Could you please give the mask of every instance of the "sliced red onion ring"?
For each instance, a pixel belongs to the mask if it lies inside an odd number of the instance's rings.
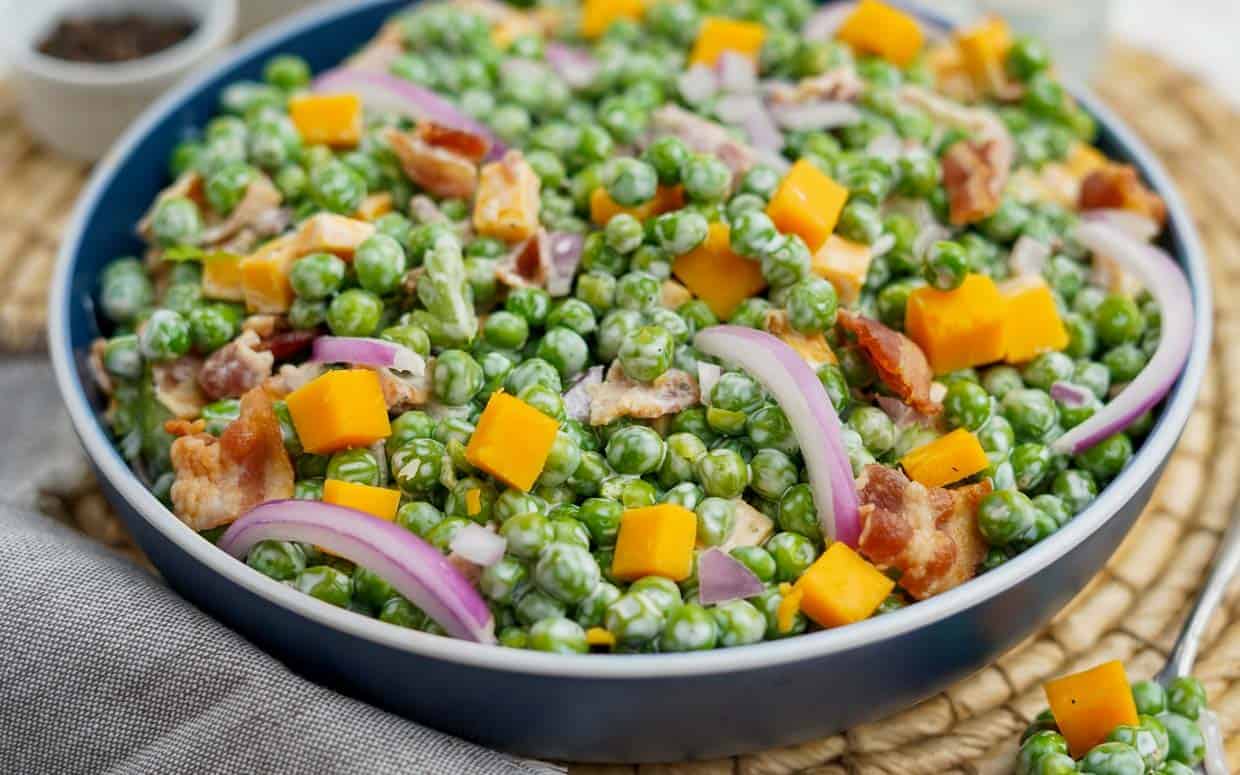
[[[709,605],[752,597],[763,592],[764,586],[760,579],[746,566],[727,553],[717,548],[713,548],[700,553],[698,561],[699,597],[702,604]]]
[[[238,559],[244,559],[253,546],[263,540],[287,540],[312,544],[374,572],[427,614],[451,636],[481,643],[494,643],[494,622],[488,606],[476,590],[439,551],[409,531],[393,523],[346,507],[316,501],[278,500],[259,505],[232,524],[217,543],[218,547]]]
[[[842,441],[840,421],[820,381],[799,354],[782,341],[768,333],[739,326],[721,325],[702,330],[695,337],[694,344],[702,352],[737,365],[762,384],[784,411],[797,438],[807,469],[824,536],[856,547],[860,534],[859,505],[850,463]]]
[[[402,345],[384,340],[372,338],[321,336],[315,339],[311,357],[308,362],[317,363],[348,363],[354,365],[374,367],[384,367],[417,375],[425,373],[425,360],[417,353]]]
[[[487,138],[491,145],[487,159],[499,158],[508,149],[491,130],[465,113],[439,94],[399,77],[385,73],[343,67],[327,71],[316,78],[312,85],[312,92],[329,94],[346,92],[358,94],[367,107],[394,112],[416,119],[425,119],[441,125],[458,129]]]
[[[1040,240],[1024,234],[1017,241],[1010,252],[1008,260],[1009,267],[1012,273],[1017,276],[1040,276],[1044,272],[1052,252],[1050,247]]]
[[[1193,311],[1192,293],[1182,269],[1165,251],[1143,242],[1111,224],[1100,222],[1083,222],[1076,229],[1076,239],[1094,253],[1109,257],[1135,276],[1153,296],[1161,311],[1161,330],[1157,349],[1139,375],[1117,396],[1087,420],[1069,431],[1052,443],[1052,449],[1060,453],[1077,454],[1127,427],[1144,413],[1154,407],[1172,388],[1185,364],[1191,347]]]
[[[559,42],[548,42],[545,47],[545,58],[555,72],[572,90],[581,89],[591,84],[599,69],[599,63],[587,50]]]
[[[1156,222],[1145,216],[1128,210],[1100,208],[1085,211],[1081,216],[1088,221],[1109,224],[1127,233],[1134,238],[1144,242],[1150,242],[1159,234],[1160,228]]]
[[[715,385],[722,375],[722,371],[721,367],[715,364],[704,361],[699,361],[697,365],[698,380],[701,399],[703,404],[709,404],[709,398]]]
[[[827,130],[855,124],[863,119],[863,115],[859,109],[851,103],[842,101],[822,101],[797,104],[776,105],[772,107],[771,114],[777,124],[784,129],[796,131]]]
[[[1068,407],[1077,408],[1087,405],[1093,400],[1094,394],[1087,388],[1067,381],[1057,381],[1051,386],[1049,393],[1052,398]]]
[[[478,524],[472,522],[461,527],[454,535],[450,543],[451,550],[468,561],[483,567],[493,565],[503,558],[506,548],[506,539],[494,532]]]
[[[717,74],[712,68],[702,64],[695,64],[680,74],[677,79],[677,86],[682,99],[691,104],[699,104],[713,97],[719,91],[719,82]]]
[[[739,123],[741,127],[746,133],[751,143],[757,151],[776,155],[784,146],[784,136],[764,106],[759,102],[754,111],[742,117]]]
[[[570,418],[582,422],[588,422],[592,400],[588,390],[589,386],[602,383],[604,378],[604,366],[597,365],[589,368],[575,380],[563,396],[566,415]]]
[[[552,272],[546,282],[546,289],[551,296],[556,297],[566,296],[571,293],[573,281],[578,267],[581,261],[584,242],[583,235],[570,232],[549,232],[548,237]]]
[[[715,67],[722,91],[732,94],[747,94],[756,91],[758,87],[757,71],[753,60],[733,50],[726,50],[719,55]]]
[[[802,33],[805,38],[812,41],[825,41],[834,37],[836,31],[855,8],[856,2],[841,2],[839,3],[828,3],[822,6],[807,19],[802,29]]]

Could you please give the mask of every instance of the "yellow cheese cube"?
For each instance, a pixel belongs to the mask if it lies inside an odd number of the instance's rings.
[[[872,258],[870,247],[864,244],[853,242],[832,234],[813,255],[811,269],[815,274],[832,283],[836,290],[842,305],[853,306],[859,299]]]
[[[956,482],[986,469],[990,461],[976,436],[962,427],[910,451],[899,461],[911,479],[927,487],[940,487]]]
[[[356,94],[305,94],[290,98],[288,103],[289,115],[305,144],[314,145],[323,144],[338,148],[353,147],[360,141],[363,127],[362,99]]]
[[[1009,279],[998,286],[1005,303],[1004,334],[1004,359],[1011,363],[1026,362],[1045,352],[1062,350],[1069,344],[1069,336],[1060,315],[1051,290],[1042,277],[1033,275]]]
[[[810,161],[803,159],[795,163],[780,183],[765,210],[780,232],[799,235],[812,253],[818,251],[832,233],[849,195],[849,190],[829,177]]]
[[[713,67],[720,56],[726,51],[733,51],[757,63],[766,35],[766,31],[762,24],[723,17],[708,17],[702,20],[697,38],[689,58],[690,64],[701,64]]]
[[[333,479],[326,479],[323,486],[323,502],[329,503],[354,509],[388,521],[394,520],[400,501],[400,491],[392,489]]]
[[[1057,725],[1068,743],[1070,753],[1078,758],[1106,739],[1117,726],[1139,724],[1139,718],[1132,692],[1122,662],[1115,660],[1096,667],[1051,681],[1043,687]]]
[[[232,253],[217,252],[206,255],[203,260],[202,289],[205,298],[230,301],[244,301],[244,292],[240,264],[243,257]]]
[[[467,461],[518,490],[527,491],[532,487],[541,473],[556,437],[558,426],[555,420],[515,397],[498,391],[490,399],[466,448]]]
[[[640,21],[645,10],[647,0],[585,0],[581,13],[581,35],[586,38],[596,38],[602,35],[614,21],[621,19]]]
[[[386,403],[377,373],[369,369],[330,370],[287,396],[285,400],[292,420],[304,450],[316,454],[325,454],[351,447],[367,446],[387,437],[391,432]]]
[[[304,221],[296,233],[297,244],[300,255],[318,252],[333,253],[345,260],[350,260],[358,247],[367,239],[375,234],[376,229],[371,223],[337,214],[322,212],[314,215]]]
[[[612,575],[619,580],[631,581],[647,576],[661,576],[674,581],[685,580],[692,572],[697,521],[695,514],[684,507],[674,504],[659,505],[626,510],[621,517],[612,567]]]
[[[260,247],[256,252],[241,259],[238,265],[244,301],[249,312],[279,314],[287,311],[294,300],[294,293],[288,278],[289,268],[299,255],[296,240],[291,236],[285,236],[271,241]]]
[[[793,592],[801,591],[800,609],[822,627],[835,627],[863,620],[872,615],[894,587],[894,582],[845,544],[836,541],[808,568],[796,582]]]
[[[672,267],[673,273],[691,292],[703,300],[722,321],[728,319],[743,300],[760,292],[766,285],[759,262],[745,258],[733,252],[730,247],[730,229],[725,223],[710,223],[707,239],[695,249],[676,258]]]
[[[924,42],[924,36],[919,24],[913,16],[878,0],[862,0],[837,30],[836,37],[845,42],[861,53],[877,55],[903,67],[909,65],[921,50]]]
[[[981,274],[969,274],[961,286],[951,291],[942,291],[929,286],[918,288],[910,294],[906,309],[905,332],[924,352],[935,374],[943,374],[960,369],[994,362],[1002,359],[1004,352],[1004,301],[992,279]]]

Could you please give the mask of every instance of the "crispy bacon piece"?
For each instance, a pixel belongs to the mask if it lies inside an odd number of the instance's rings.
[[[155,399],[176,417],[182,419],[196,418],[207,403],[207,397],[199,387],[198,378],[204,365],[203,361],[197,356],[187,355],[170,362],[155,364],[152,368]]]
[[[258,175],[249,183],[241,200],[225,218],[203,230],[202,241],[205,246],[229,247],[229,252],[241,254],[249,252],[257,243],[259,239],[276,235],[283,231],[291,221],[291,214],[281,207],[282,195],[266,175]]]
[[[399,160],[407,176],[425,190],[438,197],[467,198],[473,195],[478,183],[478,171],[476,161],[456,151],[456,146],[464,141],[455,139],[445,148],[428,141],[428,137],[433,140],[439,137],[438,129],[424,129],[430,122],[422,122],[415,133],[402,132],[391,127],[383,134]]]
[[[429,369],[423,369],[421,373],[402,374],[383,367],[376,369],[386,404],[390,412],[400,413],[424,405],[430,400],[431,390],[431,373]]]
[[[318,336],[320,332],[314,329],[309,330],[299,329],[277,333],[270,337],[264,338],[257,348],[258,350],[268,352],[277,360],[287,360],[309,348]]]
[[[495,276],[502,283],[510,288],[533,287],[545,288],[554,270],[551,257],[548,236],[545,230],[540,228],[533,236],[516,246],[496,265]]]
[[[1086,176],[1081,185],[1079,200],[1080,209],[1084,210],[1106,208],[1123,209],[1148,217],[1161,227],[1166,221],[1167,213],[1164,201],[1142,183],[1135,168],[1127,164],[1108,163]]]
[[[270,396],[259,387],[242,396],[238,419],[229,424],[218,440],[204,432],[178,438],[172,445],[171,458],[176,477],[170,491],[177,517],[197,531],[231,523],[257,505],[265,501],[292,497],[294,486],[294,471],[284,446],[282,433]]]
[[[881,323],[847,310],[840,310],[838,317],[839,324],[847,331],[855,335],[863,353],[886,385],[905,402],[920,412],[933,415],[941,412],[941,404],[931,396],[933,373],[924,354],[916,343],[903,334],[887,327]]]
[[[273,353],[264,351],[258,334],[251,330],[244,330],[239,336],[210,355],[197,376],[197,381],[203,392],[212,399],[241,396],[259,385],[271,375],[275,358]]]
[[[485,157],[490,149],[490,143],[487,138],[462,130],[444,126],[428,121],[422,121],[417,126],[415,131],[419,139],[433,147],[449,151],[477,163]]]
[[[799,104],[823,101],[853,101],[859,96],[864,87],[864,82],[852,66],[841,66],[818,75],[804,78],[794,84],[775,81],[768,88],[768,99],[773,106]]]
[[[992,489],[988,482],[953,489],[927,488],[906,478],[899,470],[873,463],[864,469],[857,481],[862,528],[859,551],[882,569],[894,568],[901,571],[898,584],[916,599],[924,599],[952,588],[973,577],[987,550],[987,545],[976,525],[977,504]]]
[[[951,224],[959,226],[974,223],[994,213],[999,207],[1008,175],[1008,169],[999,165],[998,140],[992,139],[976,140],[962,139],[950,146],[942,158],[943,181],[949,195]]]
[[[639,382],[630,378],[616,360],[609,369],[605,381],[599,384],[589,385],[586,389],[591,398],[590,411],[590,425],[603,425],[623,416],[651,419],[674,413],[699,403],[700,397],[697,382],[692,376],[678,369],[670,369],[650,383]]]
[[[166,421],[164,424],[164,430],[171,435],[178,437],[187,436],[205,432],[206,423],[202,418],[194,420],[176,419]]]
[[[282,365],[276,374],[264,381],[263,386],[266,391],[275,398],[283,398],[321,375],[325,370],[325,365],[318,363],[305,363],[300,365],[286,364]]]

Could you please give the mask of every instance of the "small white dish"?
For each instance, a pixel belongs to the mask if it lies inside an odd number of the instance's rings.
[[[25,123],[35,137],[61,154],[92,162],[103,156],[113,142],[149,103],[190,73],[203,66],[231,43],[237,20],[239,0],[39,0],[0,0],[0,52],[11,68],[9,76]],[[130,62],[102,64],[70,62],[39,53],[38,46],[60,19],[69,16],[117,15],[132,12],[161,16],[189,16],[198,26],[188,38],[165,50]]]

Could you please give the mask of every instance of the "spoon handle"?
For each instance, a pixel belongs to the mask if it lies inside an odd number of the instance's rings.
[[[1189,674],[1195,661],[1201,640],[1210,617],[1220,601],[1227,586],[1240,564],[1240,520],[1234,512],[1229,526],[1216,550],[1212,567],[1183,628],[1171,652],[1166,665],[1159,675],[1159,679],[1168,680]]]

